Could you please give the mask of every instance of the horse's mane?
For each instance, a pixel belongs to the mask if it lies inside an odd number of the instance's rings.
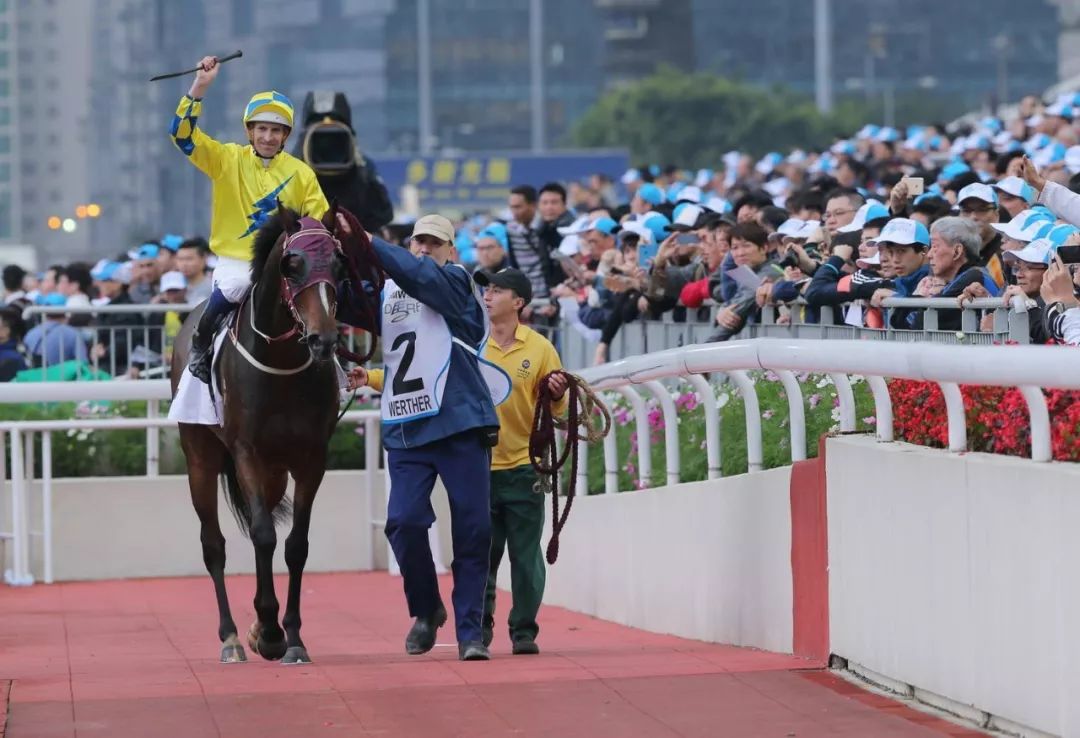
[[[253,248],[253,256],[251,266],[251,277],[253,285],[259,281],[271,253],[284,230],[283,220],[280,213],[274,213],[261,227],[256,235]],[[294,213],[294,217],[298,220],[300,216]]]

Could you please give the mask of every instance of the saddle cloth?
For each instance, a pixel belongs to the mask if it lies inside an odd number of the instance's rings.
[[[210,387],[193,376],[186,366],[179,382],[176,395],[172,402],[169,412],[169,419],[181,423],[220,426],[220,418],[224,416],[223,397],[217,386],[211,398]],[[213,358],[214,366],[210,376],[216,379],[216,366],[221,354],[221,346],[227,338],[229,320],[215,337]]]
[[[169,410],[169,419],[181,423],[218,426],[224,416],[223,393],[217,383],[217,367],[223,343],[228,340],[228,331],[232,321],[226,321],[226,325],[219,331],[214,340],[213,367],[211,377],[215,384],[212,397],[209,386],[193,376],[188,368],[184,368],[176,393]],[[347,378],[336,357],[334,359],[340,389],[344,390],[347,385]]]

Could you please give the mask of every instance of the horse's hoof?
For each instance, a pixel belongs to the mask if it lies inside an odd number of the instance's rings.
[[[226,638],[222,646],[220,657],[221,663],[237,663],[246,662],[246,655],[237,635],[234,633]]]
[[[306,649],[302,646],[295,646],[287,649],[282,659],[282,664],[288,665],[307,664],[311,663],[310,657]]]
[[[258,642],[258,652],[265,660],[278,660],[282,658],[287,650],[287,644],[283,636],[279,641],[270,641],[260,638]]]
[[[229,647],[228,645],[222,647],[221,654],[221,663],[242,663],[247,661],[246,655],[243,646],[238,643]]]

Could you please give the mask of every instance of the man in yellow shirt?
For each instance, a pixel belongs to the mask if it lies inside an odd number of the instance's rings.
[[[539,333],[520,323],[520,313],[532,300],[532,284],[521,270],[507,268],[493,274],[477,273],[474,277],[478,284],[485,287],[484,299],[491,323],[491,333],[485,352],[485,359],[501,368],[512,378],[511,397],[495,408],[500,424],[498,445],[493,449],[491,472],[492,543],[483,622],[484,644],[489,645],[493,637],[496,581],[497,572],[505,549],[509,549],[512,601],[508,622],[513,654],[539,654],[536,639],[539,629],[536,619],[543,595],[546,576],[541,544],[547,498],[535,489],[539,478],[530,461],[529,444],[540,382],[551,373],[562,368],[559,356],[553,345]],[[548,379],[555,412],[565,412],[566,381],[561,375]]]
[[[188,94],[181,98],[169,132],[175,144],[191,163],[213,180],[210,249],[219,258],[212,279],[214,288],[192,339],[189,366],[192,375],[209,384],[211,346],[214,334],[235,306],[243,300],[250,286],[250,265],[255,234],[275,212],[279,202],[303,215],[321,219],[329,207],[314,173],[307,164],[283,151],[286,141],[293,127],[293,106],[288,97],[275,91],[260,92],[251,98],[243,117],[249,145],[217,142],[197,127],[203,97],[220,70],[216,57],[204,57]]]

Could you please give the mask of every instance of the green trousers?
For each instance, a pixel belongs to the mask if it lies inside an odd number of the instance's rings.
[[[483,621],[483,630],[494,631],[496,576],[505,548],[509,551],[511,575],[512,606],[508,620],[510,640],[535,640],[539,629],[536,619],[543,595],[546,580],[545,563],[540,545],[544,523],[546,495],[535,492],[533,488],[538,478],[530,463],[512,469],[491,471],[491,502],[492,540]]]

